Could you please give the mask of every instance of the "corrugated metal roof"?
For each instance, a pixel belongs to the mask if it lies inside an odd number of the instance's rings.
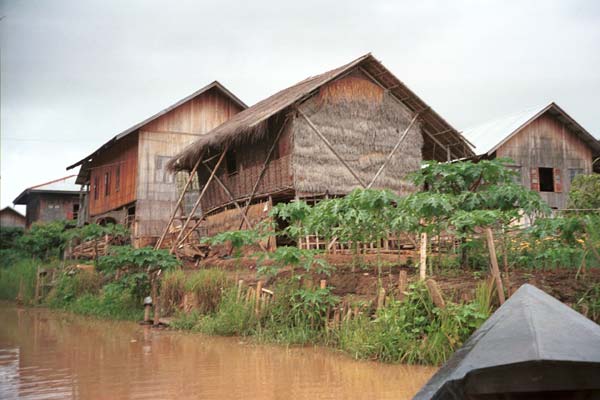
[[[70,175],[65,177],[33,186],[24,190],[13,202],[15,204],[25,204],[27,201],[27,196],[32,193],[54,193],[79,194],[81,187],[76,182],[77,175]]]
[[[531,122],[546,112],[550,112],[557,117],[585,142],[597,152],[600,152],[600,145],[596,139],[558,106],[553,101],[552,103],[528,108],[519,112],[504,116],[464,130],[463,135],[475,145],[475,150],[478,155],[491,155],[494,151]]]

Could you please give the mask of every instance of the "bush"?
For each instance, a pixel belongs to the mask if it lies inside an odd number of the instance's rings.
[[[217,312],[213,315],[208,315],[202,318],[197,325],[197,329],[206,334],[230,336],[234,335],[245,336],[249,335],[255,332],[257,328],[258,320],[255,314],[253,303],[238,302],[236,299],[237,293],[236,289],[230,288],[224,295]]]
[[[2,268],[0,268],[0,299],[7,300],[15,300],[19,294],[19,289],[22,283],[23,292],[21,300],[26,303],[31,303],[34,299],[37,268],[40,263],[30,258],[23,258],[19,253],[12,250],[2,250],[0,256],[2,259]]]
[[[74,301],[79,297],[86,295],[93,295],[97,294],[102,286],[101,277],[98,273],[87,271],[76,271],[63,272],[57,280],[55,285],[47,297],[46,302],[50,307],[63,307]]]
[[[590,175],[578,175],[574,178],[570,188],[569,197],[567,208],[576,209],[600,209],[600,174],[595,173]]]
[[[15,227],[4,227],[0,226],[0,250],[9,249],[13,249],[17,246],[19,239],[23,236],[24,230],[23,228]]]
[[[95,316],[95,317],[116,319],[129,320],[141,320],[143,317],[143,309],[141,303],[133,297],[129,289],[118,283],[110,283],[103,287],[101,293],[97,295],[89,294],[85,294],[78,298],[66,307],[67,310],[83,315]]]
[[[160,294],[161,298],[162,312],[168,315],[174,313],[182,302],[185,294],[185,284],[186,276],[184,271],[177,269],[165,273],[161,281],[161,285]]]
[[[72,221],[54,221],[47,223],[36,223],[18,240],[18,246],[27,254],[44,260],[48,260],[55,257],[59,257],[66,243],[66,237],[64,233],[67,228],[75,226]]]
[[[201,270],[189,276],[185,284],[186,291],[194,295],[195,299],[198,303],[198,309],[201,314],[211,313],[216,311],[222,297],[224,290],[228,288],[231,284],[224,271],[215,269]]]
[[[392,301],[385,307],[378,310],[374,321],[365,316],[343,323],[337,334],[337,340],[340,348],[357,358],[365,358],[388,362],[440,364],[446,361],[450,356],[488,316],[489,305],[476,302],[461,305],[450,303],[443,310],[434,306],[424,285],[410,285],[410,292],[404,301]],[[480,298],[485,302],[485,296]]]

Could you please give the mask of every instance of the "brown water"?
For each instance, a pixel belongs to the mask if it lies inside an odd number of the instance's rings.
[[[251,344],[237,338],[223,338],[156,330],[126,322],[103,321],[40,309],[20,308],[0,303],[0,399],[200,399],[409,399],[433,373],[435,369],[426,367],[384,365],[379,363],[354,361],[348,357],[323,348],[289,348]]]

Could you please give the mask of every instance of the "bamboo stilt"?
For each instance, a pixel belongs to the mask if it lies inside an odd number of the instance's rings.
[[[407,273],[405,270],[401,270],[399,274],[398,289],[398,298],[401,302],[404,298],[407,286]]]
[[[423,232],[421,235],[420,252],[419,275],[421,281],[425,280],[426,276],[427,258],[427,233]]]
[[[500,305],[504,304],[505,298],[503,283],[500,274],[496,253],[492,229],[488,227],[485,230],[489,253],[490,257],[491,267],[491,272],[495,279]]]

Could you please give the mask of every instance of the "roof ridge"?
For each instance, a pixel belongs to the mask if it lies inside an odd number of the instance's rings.
[[[33,189],[50,184],[69,179],[70,178],[78,176],[76,174],[72,174],[67,176],[50,181],[27,188],[29,190]]]

